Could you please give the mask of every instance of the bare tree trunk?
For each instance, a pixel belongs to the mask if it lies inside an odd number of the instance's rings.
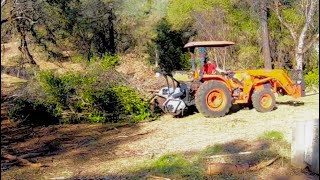
[[[155,47],[155,67],[158,67],[159,58],[158,51],[157,47]]]
[[[303,68],[303,59],[304,61],[303,54],[300,52],[302,51],[297,50],[295,56],[297,65],[296,63],[296,69],[298,70],[302,70]]]
[[[21,43],[19,49],[22,54],[27,57],[28,60],[30,64],[37,66],[38,66],[30,52],[28,46],[26,38],[26,35],[24,31],[23,33],[23,31],[18,25],[18,28],[17,29],[21,37],[20,36],[21,40]]]
[[[318,0],[310,0],[310,3],[305,6],[305,9],[306,21],[303,28],[302,29],[299,38],[298,36],[294,29],[294,26],[289,24],[284,20],[280,14],[279,5],[280,4],[279,0],[275,0],[275,12],[277,15],[277,17],[282,24],[283,25],[288,29],[291,35],[293,40],[296,47],[295,51],[296,69],[299,70],[303,70],[304,53],[308,51],[316,41],[319,37],[319,34],[313,34],[312,38],[306,44],[306,38],[309,27],[311,24],[314,18],[314,16],[318,2]]]
[[[299,70],[303,70],[303,60],[304,60],[303,56],[305,49],[304,51],[305,45],[305,40],[307,33],[309,27],[313,19],[315,13],[316,5],[318,0],[311,0],[310,8],[306,7],[305,11],[307,12],[306,22],[301,32],[299,37],[297,46],[296,51],[296,55],[295,53],[297,66],[296,69]]]
[[[116,46],[115,43],[115,36],[113,20],[115,19],[115,16],[113,10],[113,6],[114,5],[110,4],[108,10],[109,15],[108,20],[109,22],[108,23],[109,29],[108,27],[109,33],[109,50],[112,55],[116,54],[115,53]]]
[[[6,0],[1,0],[1,8],[6,4]]]
[[[264,61],[264,65],[266,69],[272,69],[271,62],[270,48],[269,41],[269,35],[267,23],[267,9],[266,0],[260,0],[260,24],[262,39],[263,53]]]

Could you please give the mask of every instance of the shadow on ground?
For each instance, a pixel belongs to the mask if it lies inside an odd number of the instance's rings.
[[[106,161],[121,157],[134,156],[136,152],[131,152],[124,154],[121,152],[117,153],[117,147],[126,143],[138,140],[146,135],[152,134],[152,132],[139,132],[139,125],[127,125],[122,127],[112,128],[112,126],[106,125],[94,125],[81,124],[77,125],[56,125],[48,127],[40,127],[34,128],[25,126],[23,127],[13,127],[7,128],[1,127],[1,151],[18,157],[31,155],[31,157],[26,159],[32,162],[39,162],[50,167],[52,159],[71,160],[71,165],[78,164],[83,164],[95,157],[101,157],[100,161],[104,160]],[[9,163],[5,159],[1,159],[1,171],[6,171],[16,166],[17,165]]]
[[[276,102],[276,104],[281,105],[296,106],[300,106],[304,105],[304,102],[300,101],[287,101],[285,102]]]
[[[122,174],[111,174],[103,176],[89,174],[85,175],[77,176],[67,179],[70,180],[83,180],[96,179],[94,180],[103,179],[107,180],[134,179],[163,179],[167,178],[174,179],[215,179],[219,180],[248,179],[274,179],[281,180],[279,179],[288,180],[294,176],[299,176],[303,178],[308,177],[311,179],[319,179],[318,175],[314,174],[307,170],[299,170],[292,168],[289,164],[289,160],[285,158],[281,158],[266,168],[262,169],[263,170],[233,174],[224,173],[213,176],[206,176],[206,170],[207,164],[212,162],[223,163],[231,163],[240,164],[247,163],[251,165],[259,164],[257,163],[268,160],[278,155],[278,152],[271,148],[273,143],[272,141],[267,140],[251,141],[237,140],[227,143],[214,145],[216,146],[209,147],[202,151],[193,152],[175,153],[164,155],[153,161],[144,165],[136,170]],[[241,152],[251,152],[251,154],[238,156],[231,156],[223,157],[218,155],[238,153]]]

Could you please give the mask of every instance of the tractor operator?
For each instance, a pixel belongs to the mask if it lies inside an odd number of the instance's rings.
[[[199,49],[200,55],[199,54],[200,58],[199,56],[200,64],[200,78],[198,79],[202,79],[204,73],[208,74],[212,74],[215,70],[219,72],[220,73],[227,74],[227,71],[221,69],[216,66],[217,65],[211,62],[212,61],[207,61],[208,57],[206,50],[204,47],[200,47]],[[193,46],[192,48],[190,48],[191,60],[192,70],[194,74],[196,70],[195,58],[195,54],[194,52],[195,48]]]

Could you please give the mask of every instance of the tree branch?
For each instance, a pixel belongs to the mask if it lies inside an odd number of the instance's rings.
[[[6,4],[6,0],[1,0],[1,8]]]
[[[279,18],[280,23],[284,25],[289,31],[295,43],[297,42],[297,35],[292,26],[289,25],[282,17],[279,10],[279,3],[281,3],[277,0],[275,0],[275,12],[277,16],[278,20]]]
[[[25,17],[21,17],[23,16],[19,17],[21,16],[17,17],[10,17],[3,20],[1,20],[1,25],[7,22],[12,21],[19,19],[23,19],[28,20],[31,24],[35,24],[36,22],[35,20],[34,22],[31,18]]]
[[[312,46],[319,38],[319,34],[315,34],[312,38],[307,45],[306,44],[303,50],[303,53],[306,53]]]
[[[298,48],[298,50],[302,50],[303,51],[304,47],[303,49],[304,44],[305,43],[303,43],[307,32],[310,25],[313,19],[315,12],[316,2],[319,0],[311,0],[310,6],[307,17],[306,16],[306,21],[302,30],[300,34]],[[308,9],[308,7],[305,8]]]

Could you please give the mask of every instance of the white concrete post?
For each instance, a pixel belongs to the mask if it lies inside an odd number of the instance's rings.
[[[308,166],[307,165],[304,161],[304,152],[305,146],[304,135],[305,133],[304,122],[297,122],[293,129],[292,137],[291,154],[291,164],[295,167],[302,169],[303,169]]]
[[[293,127],[293,132],[291,150],[291,164],[296,167],[302,169],[307,167],[308,166],[311,171],[315,173],[319,174],[319,121],[317,118],[317,120],[301,122],[297,122],[294,128]]]

